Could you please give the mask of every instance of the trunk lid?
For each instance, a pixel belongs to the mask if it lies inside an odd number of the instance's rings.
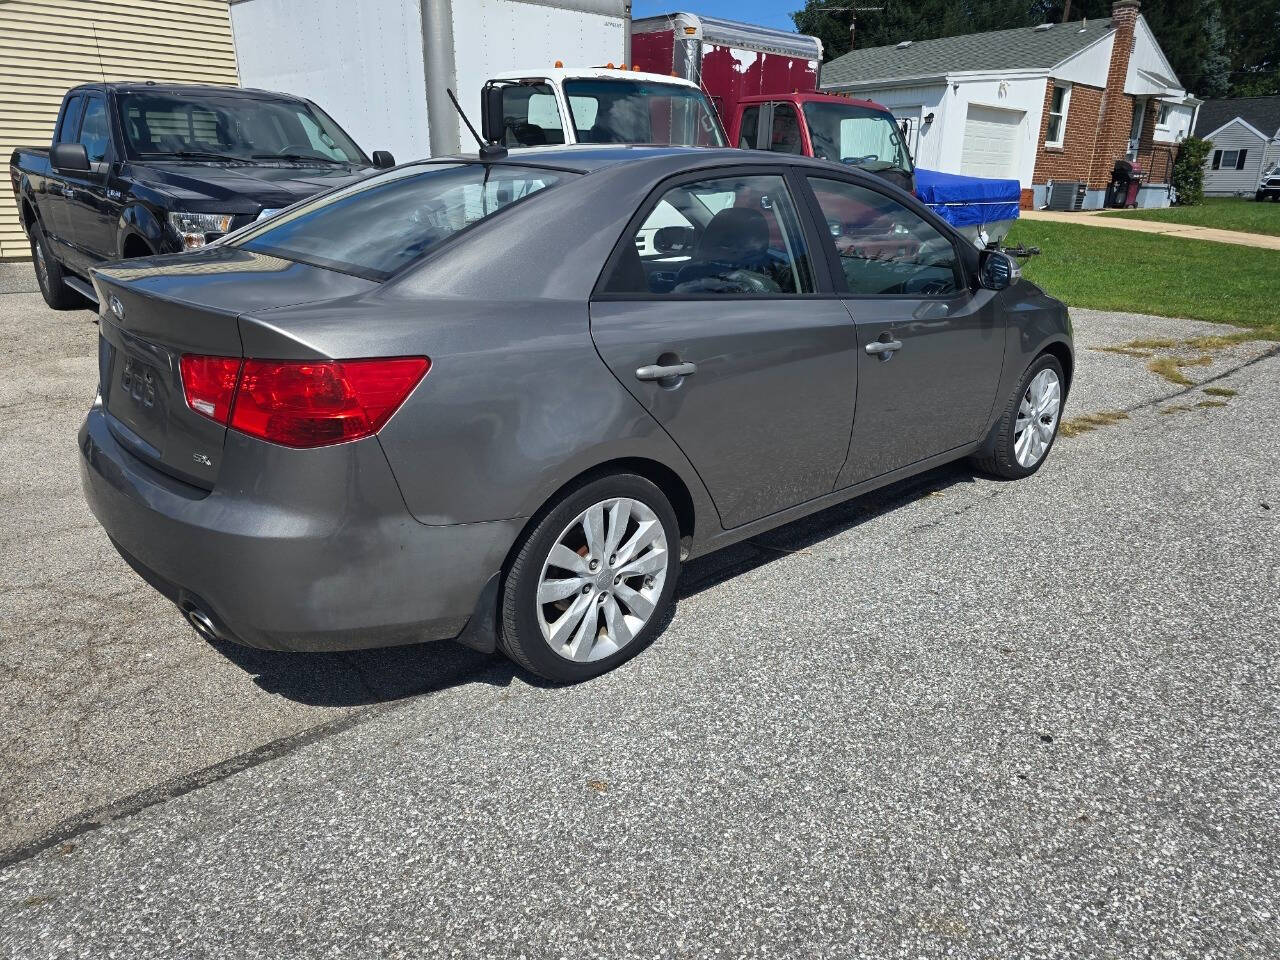
[[[243,358],[239,318],[246,311],[357,294],[377,284],[331,271],[239,250],[215,247],[207,251],[131,261],[93,271],[100,302],[99,387],[109,426],[119,442],[146,463],[190,484],[211,490],[218,478],[227,427],[198,413],[187,405],[179,369],[183,354]],[[298,344],[286,344],[281,336],[280,358],[298,350]]]

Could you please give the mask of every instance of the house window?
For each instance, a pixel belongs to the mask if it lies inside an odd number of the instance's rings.
[[[1061,147],[1064,141],[1071,89],[1069,85],[1060,85],[1054,84],[1050,103],[1048,129],[1047,127],[1046,146]]]
[[[1214,152],[1212,165],[1212,169],[1230,169],[1243,170],[1247,154],[1247,149],[1239,150],[1218,150]]]
[[[1170,117],[1172,113],[1172,106],[1167,103],[1161,103],[1158,116],[1157,123],[1161,126],[1167,126]]]

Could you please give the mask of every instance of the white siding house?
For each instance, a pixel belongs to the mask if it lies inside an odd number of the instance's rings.
[[[1207,195],[1225,196],[1254,194],[1263,175],[1280,161],[1280,96],[1208,101],[1203,106],[1197,127],[1197,135],[1212,142],[1213,149],[1206,160],[1204,175],[1204,190]]]

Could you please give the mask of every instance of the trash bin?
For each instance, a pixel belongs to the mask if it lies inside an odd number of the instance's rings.
[[[1137,206],[1138,191],[1144,177],[1143,171],[1133,163],[1123,158],[1115,162],[1106,195],[1106,206],[1110,208],[1132,208]]]

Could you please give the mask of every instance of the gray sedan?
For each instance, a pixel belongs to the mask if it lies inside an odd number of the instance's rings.
[[[101,305],[100,392],[79,435],[84,494],[126,561],[177,604],[200,634],[283,651],[348,649],[447,638],[506,653],[531,671],[558,681],[582,680],[618,665],[652,641],[674,592],[681,562],[959,457],[1004,478],[1038,471],[1052,446],[1074,366],[1067,310],[1027,281],[1004,253],[977,251],[911,196],[854,169],[799,157],[707,150],[579,147],[524,151],[506,159],[455,158],[407,165],[302,203],[202,250],[100,268],[94,278]]]

